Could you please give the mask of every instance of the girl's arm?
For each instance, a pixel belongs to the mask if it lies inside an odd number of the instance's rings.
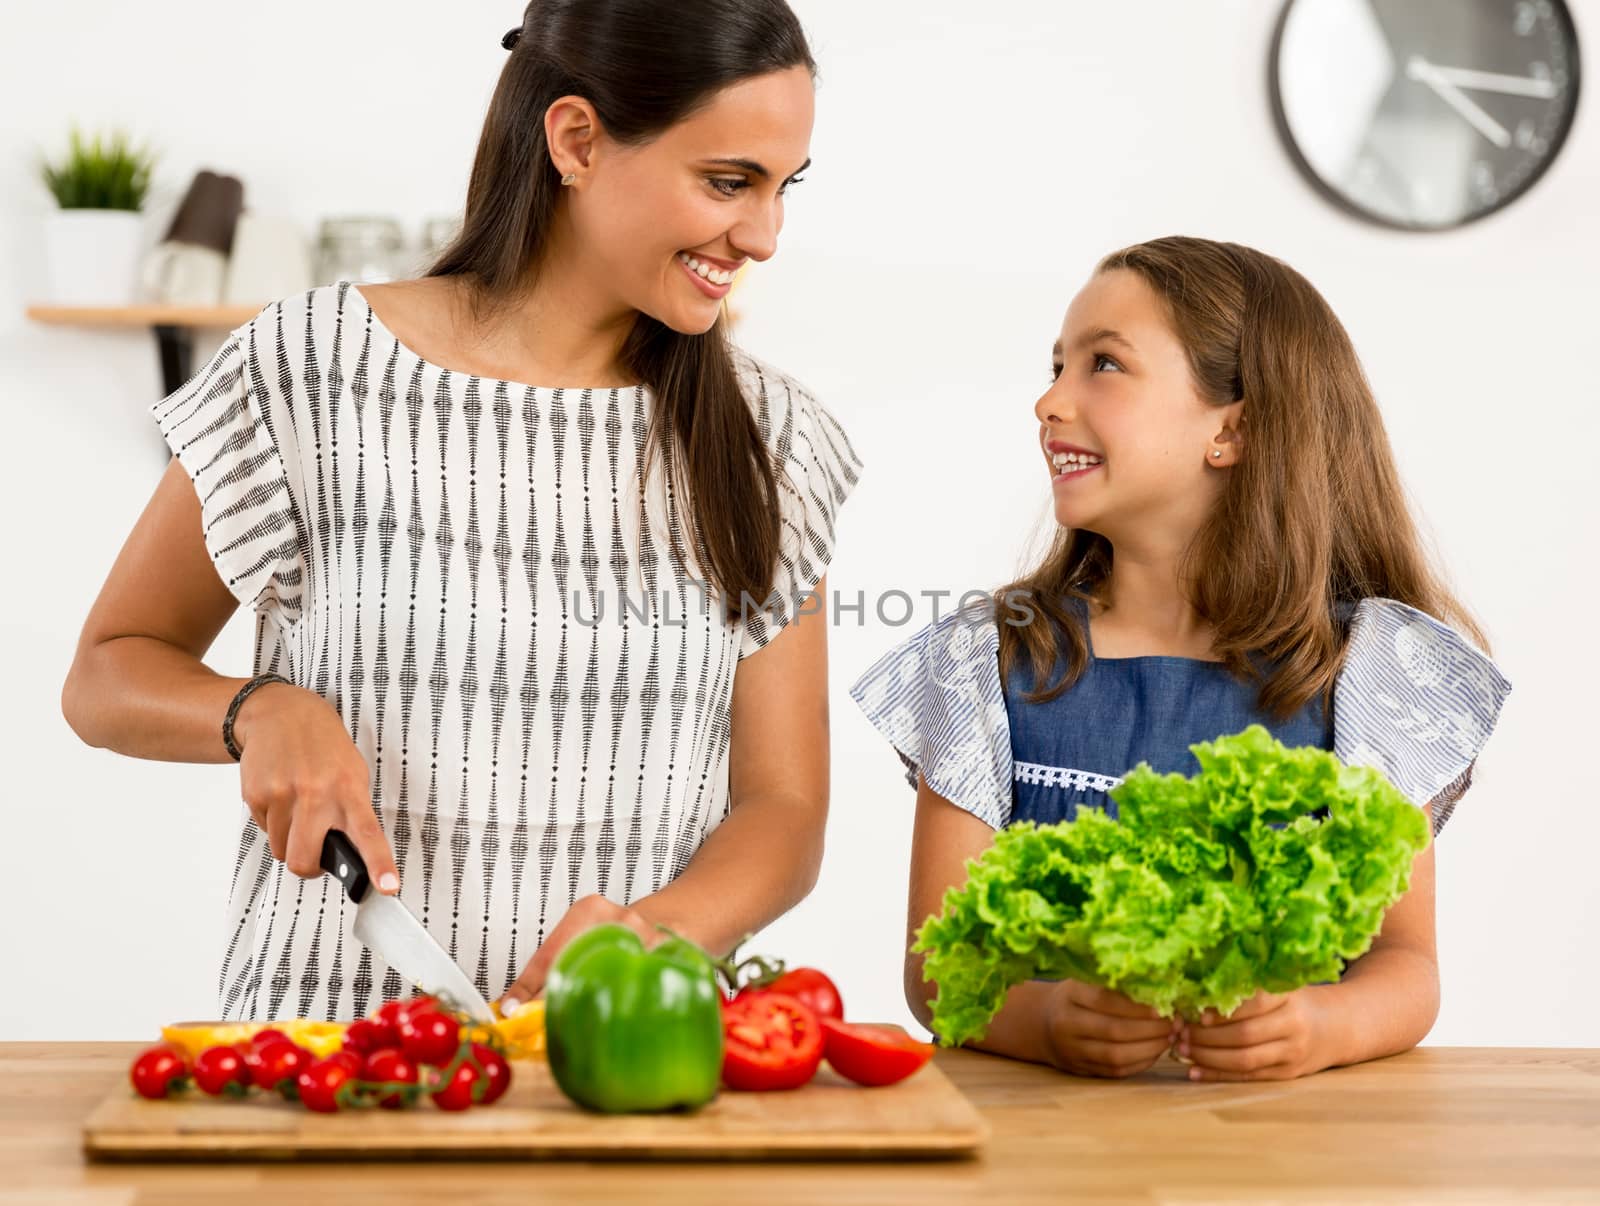
[[[551,963],[570,939],[596,924],[611,922],[630,926],[650,942],[662,924],[720,956],[800,902],[814,886],[821,862],[829,791],[829,722],[827,692],[827,614],[819,607],[807,615],[804,609],[761,650],[742,659],[735,673],[730,706],[729,816],[705,841],[676,880],[627,907],[595,894],[576,901],[546,938],[500,1002],[505,1013],[542,991]],[[818,600],[827,599],[825,575],[814,590]]]
[[[1350,1064],[1410,1050],[1425,1038],[1437,1018],[1440,1000],[1436,937],[1434,845],[1432,839],[1415,860],[1409,889],[1387,912],[1382,929],[1368,953],[1350,964],[1339,984],[1319,986],[1336,1005],[1330,1012],[1327,1036],[1330,1067]],[[1432,805],[1424,808],[1432,832]]]
[[[1214,1080],[1282,1079],[1404,1052],[1419,1044],[1436,1020],[1440,998],[1435,929],[1435,858],[1432,840],[1415,859],[1409,889],[1386,913],[1381,930],[1367,954],[1350,964],[1339,983],[1309,986],[1284,995],[1260,994],[1222,1022],[1209,1018],[1186,1029],[1179,1050],[1195,1058],[1195,1079]],[[1424,810],[1432,830],[1432,808]]]
[[[1052,1066],[1083,1075],[1115,1077],[1131,1076],[1152,1066],[1167,1051],[1176,1032],[1176,1023],[1116,992],[1068,980],[1028,982],[1014,987],[983,1037],[966,1045],[983,1051]],[[966,861],[979,855],[993,843],[994,831],[985,823],[938,794],[919,777],[911,862],[904,986],[907,1003],[922,1025],[929,1025],[936,986],[923,981],[923,956],[908,951],[922,922],[940,909],[945,890],[966,880]]]

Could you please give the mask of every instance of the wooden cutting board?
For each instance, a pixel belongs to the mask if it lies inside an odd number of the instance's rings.
[[[974,1154],[988,1138],[987,1123],[934,1063],[898,1085],[869,1089],[850,1084],[824,1066],[810,1085],[795,1091],[766,1093],[722,1092],[714,1102],[694,1114],[600,1115],[577,1108],[559,1091],[543,1061],[516,1061],[511,1089],[498,1103],[458,1113],[442,1112],[427,1102],[405,1112],[374,1109],[319,1115],[290,1102],[258,1095],[239,1102],[192,1095],[165,1101],[142,1100],[123,1079],[93,1111],[82,1128],[85,1154],[95,1160],[195,1160],[614,1159],[623,1160],[888,1159],[964,1157]]]

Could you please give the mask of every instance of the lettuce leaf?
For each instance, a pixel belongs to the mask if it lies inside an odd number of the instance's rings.
[[[1031,979],[1073,979],[1114,989],[1169,1016],[1213,1008],[1226,1015],[1259,990],[1279,993],[1340,978],[1345,963],[1367,952],[1388,908],[1406,891],[1414,858],[1428,843],[1427,819],[1378,770],[1344,766],[1334,754],[1314,748],[1287,749],[1260,726],[1191,747],[1201,767],[1196,776],[1160,775],[1141,763],[1113,793],[1121,819],[1092,810],[1050,827],[1024,822],[1001,831],[990,849],[968,864],[968,880],[945,893],[942,910],[922,925],[912,950],[926,954],[924,977],[938,985],[932,1028],[950,1046],[982,1036],[1012,987]]]

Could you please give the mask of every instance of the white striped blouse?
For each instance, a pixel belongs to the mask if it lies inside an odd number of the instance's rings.
[[[370,768],[372,802],[400,862],[403,899],[490,999],[501,993],[573,900],[595,891],[626,904],[671,881],[728,812],[729,698],[738,661],[769,642],[828,567],[837,512],[857,481],[861,463],[834,417],[794,381],[739,352],[735,362],[781,478],[783,534],[774,605],[729,622],[716,595],[706,596],[660,454],[646,479],[642,459],[652,397],[647,389],[548,389],[457,372],[422,360],[383,326],[357,289],[343,282],[274,304],[232,333],[204,370],[151,410],[201,498],[205,543],[227,588],[257,615],[254,672],[275,671],[333,704]],[[220,1018],[355,1017],[403,988],[400,977],[352,938],[353,910],[330,877],[302,881],[271,856],[265,835],[242,808],[218,988]]]

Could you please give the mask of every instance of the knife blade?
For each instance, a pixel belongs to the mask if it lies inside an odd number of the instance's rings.
[[[345,833],[330,829],[325,837],[321,853],[321,866],[337,879],[356,906],[354,933],[357,939],[421,991],[436,996],[468,1014],[475,1021],[486,1024],[494,1022],[494,1013],[466,974],[397,897],[383,894],[372,887],[364,861]]]

